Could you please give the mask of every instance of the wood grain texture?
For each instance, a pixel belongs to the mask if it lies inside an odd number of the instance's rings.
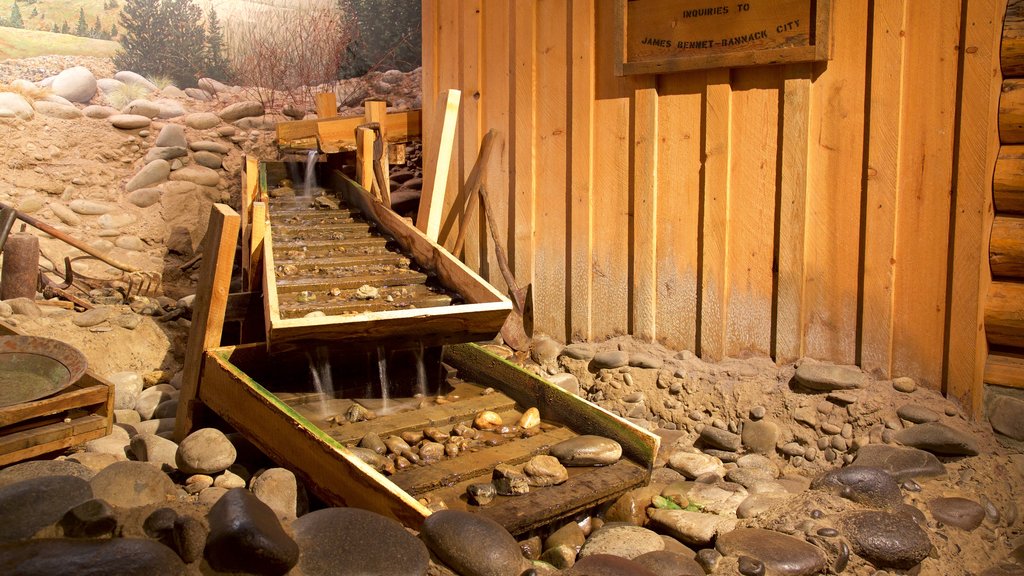
[[[985,315],[984,320],[987,339],[990,344],[1017,347],[1024,347],[1024,283],[994,281],[990,284],[986,302]]]
[[[631,249],[633,253],[631,270],[632,284],[632,321],[629,332],[643,341],[653,341],[657,332],[657,252],[659,231],[658,225],[659,121],[658,94],[656,76],[645,76],[634,79],[636,86],[633,95],[632,173],[631,177],[632,199],[632,234]]]
[[[1004,144],[1019,144],[1024,143],[1024,79],[1009,78],[1003,81],[1002,90],[999,106],[999,129],[1000,141]]]
[[[725,330],[727,314],[726,296],[728,277],[730,177],[731,138],[732,130],[731,89],[728,70],[707,71],[707,85],[705,90],[703,151],[702,234],[700,238],[702,267],[701,308],[698,320],[700,327],[700,355],[709,359],[721,359],[725,354]]]
[[[998,277],[1009,277],[1017,279],[1024,279],[1024,217],[997,215],[994,220],[991,230],[991,239],[989,247],[989,261],[992,275]]]
[[[569,151],[571,200],[569,208],[569,286],[571,297],[569,309],[569,341],[589,341],[592,333],[593,275],[593,169],[594,81],[595,75],[593,46],[595,31],[594,0],[572,0],[570,16],[571,44]]]
[[[1003,77],[1019,77],[1024,76],[1024,0],[1008,0],[1005,4],[1005,17],[1001,31],[1001,45],[999,55]],[[988,14],[998,16],[997,11],[990,9]]]
[[[534,281],[534,266],[535,192],[537,179],[536,158],[534,149],[537,111],[535,70],[536,60],[536,8],[534,2],[517,1],[513,3],[512,26],[512,63],[513,71],[511,100],[513,115],[510,143],[512,156],[510,162],[510,181],[512,205],[509,214],[514,216],[508,249],[513,273],[522,286]],[[540,327],[553,332],[559,327]]]
[[[1001,213],[1007,213],[1024,214],[1024,146],[1014,145],[1005,145],[1000,147],[995,166],[995,174],[993,178],[994,209]]]
[[[984,382],[988,384],[1019,388],[1024,388],[1024,356],[1018,353],[1002,352],[990,352],[987,357],[984,372]]]
[[[510,185],[512,113],[511,101],[512,95],[512,47],[511,42],[512,0],[488,0],[482,4],[483,13],[482,29],[487,32],[482,36],[484,61],[480,105],[483,129],[497,129],[499,141],[493,159],[484,166],[483,185],[493,201],[491,207],[497,222],[502,223],[501,229],[494,231],[507,248],[514,218],[510,218],[511,210],[514,205],[513,190]],[[481,255],[479,273],[502,293],[507,293],[508,288],[499,270],[490,234],[484,231],[485,219],[478,218],[479,225],[473,228],[477,233]]]

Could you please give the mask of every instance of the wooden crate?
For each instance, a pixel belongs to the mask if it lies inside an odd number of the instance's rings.
[[[88,370],[79,380],[59,393],[43,399],[0,408],[0,466],[6,465],[73,446],[109,434],[112,425],[114,394],[114,385]],[[14,327],[0,323],[0,335],[21,335]]]

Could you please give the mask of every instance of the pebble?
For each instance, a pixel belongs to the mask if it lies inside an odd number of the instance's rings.
[[[285,468],[275,467],[266,470],[252,478],[251,485],[251,490],[256,497],[266,504],[282,519],[294,519],[298,516],[299,485],[294,473]]]
[[[424,520],[420,532],[420,537],[431,551],[448,566],[464,576],[518,576],[531,564],[521,555],[518,543],[501,525],[487,517],[462,511],[445,509],[434,512]]]
[[[629,359],[629,355],[627,352],[618,350],[606,350],[595,354],[589,363],[588,368],[591,372],[595,373],[602,369],[616,369],[628,365]]]
[[[763,418],[766,414],[766,407],[758,405],[750,409],[749,415],[752,420],[759,420]]]
[[[723,429],[712,426],[705,426],[700,433],[700,440],[710,447],[719,449],[730,452],[735,452],[740,449],[742,442],[740,435],[735,434]]]
[[[927,503],[928,509],[936,520],[945,524],[959,528],[966,531],[973,531],[981,525],[986,515],[985,509],[975,501],[958,497],[934,498]]]
[[[285,531],[273,510],[246,489],[237,488],[225,492],[211,508],[207,516],[210,530],[204,554],[207,561],[213,569],[222,572],[247,572],[260,575],[283,574],[293,567],[299,559],[299,547]]]
[[[851,466],[827,472],[815,479],[810,486],[814,489],[826,490],[836,493],[848,499],[861,504],[878,508],[892,508],[902,503],[902,494],[898,482],[884,470],[878,468],[859,466]]]
[[[0,488],[0,510],[3,510],[3,522],[0,522],[0,544],[28,538],[43,528],[57,523],[67,511],[93,498],[93,493],[89,482],[74,476],[45,476],[37,478],[23,480],[9,484]]]
[[[198,151],[193,154],[193,160],[201,166],[212,169],[221,169],[223,162],[223,158],[219,155],[211,152],[203,151]]]
[[[143,115],[129,114],[113,114],[106,119],[116,128],[126,130],[133,130],[148,127],[152,122],[151,118]]]
[[[904,404],[897,409],[897,415],[904,420],[914,423],[920,424],[939,420],[940,415],[933,411],[919,404]]]
[[[192,165],[171,172],[169,177],[171,181],[187,181],[202,186],[217,186],[220,180],[220,176],[218,172],[204,166]]]
[[[795,381],[805,388],[814,391],[830,392],[836,390],[847,390],[866,387],[869,377],[859,368],[855,366],[844,366],[828,364],[820,364],[803,362],[797,369],[794,376]]]
[[[227,145],[219,142],[205,140],[189,143],[189,148],[197,152],[201,151],[210,152],[221,155],[227,154],[231,148]]]
[[[94,539],[58,539],[46,538],[26,541],[0,549],[0,572],[22,576],[51,576],[55,574],[92,574],[101,575],[144,574],[148,576],[178,576],[186,573],[186,567],[177,554],[165,545],[151,540],[134,538]]]
[[[582,547],[579,553],[580,558],[596,554],[608,554],[630,559],[645,553],[662,550],[665,546],[662,538],[656,533],[648,529],[637,526],[623,525],[610,525],[602,528],[591,535]]]
[[[235,448],[222,432],[213,428],[203,428],[191,433],[180,443],[177,458],[178,468],[183,472],[190,474],[213,474],[228,469],[234,462],[237,454]]]
[[[535,487],[552,486],[560,484],[568,480],[568,471],[559,461],[556,457],[548,455],[538,455],[530,459],[523,467],[523,472],[526,474],[529,485]]]
[[[171,167],[167,160],[161,159],[155,159],[146,164],[142,169],[131,178],[125,186],[125,191],[130,193],[139,189],[151,187],[166,180],[171,172]]]
[[[977,440],[973,435],[952,428],[943,424],[933,422],[913,426],[896,432],[893,436],[895,440],[903,445],[921,449],[938,455],[949,456],[974,456],[979,454],[979,448]]]
[[[353,508],[327,508],[306,514],[291,524],[295,540],[301,552],[296,570],[305,576],[330,576],[338,573],[342,566],[345,573],[358,574],[386,574],[398,576],[424,576],[429,567],[429,555],[425,545],[394,520],[369,511]]]
[[[545,550],[561,546],[565,546],[572,549],[575,553],[585,543],[586,539],[582,529],[576,522],[569,522],[554,532],[550,534],[544,542],[543,549]]]
[[[197,130],[204,130],[216,127],[222,122],[221,118],[215,114],[207,112],[198,112],[185,115],[183,121],[187,127]]]
[[[130,461],[122,461],[111,464],[98,473],[90,482],[95,497],[103,499],[115,507],[130,508],[164,503],[175,497],[176,489],[169,477],[158,468],[144,462]]]
[[[722,461],[715,457],[706,454],[678,451],[669,456],[668,466],[680,473],[688,479],[694,479],[708,473],[714,473],[720,476],[725,476],[725,469]]]
[[[69,208],[77,214],[84,215],[102,215],[114,211],[117,207],[106,204],[90,200],[82,199],[77,199],[69,202]]]
[[[861,511],[851,513],[842,518],[839,527],[842,534],[847,538],[854,553],[880,568],[890,568],[907,569],[914,567],[927,557],[932,546],[928,536],[909,515],[879,511]]]
[[[565,466],[596,466],[612,464],[618,461],[622,455],[621,445],[613,440],[599,436],[591,435],[582,435],[564,441],[551,447],[550,454],[555,457]]]
[[[492,483],[478,483],[472,484],[467,487],[467,494],[471,503],[478,506],[485,506],[491,503],[497,495],[496,486]]]
[[[213,486],[226,489],[228,490],[236,488],[246,488],[246,483],[245,479],[229,470],[226,470],[214,479]]]
[[[915,391],[917,387],[916,383],[912,378],[906,377],[897,377],[892,382],[892,387],[897,391],[904,393],[911,393]]]
[[[989,405],[988,414],[989,421],[995,431],[1018,441],[1024,441],[1024,400],[1013,397],[1000,395],[995,397]]]

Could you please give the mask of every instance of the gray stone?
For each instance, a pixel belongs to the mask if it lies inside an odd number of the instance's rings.
[[[135,409],[143,420],[148,420],[152,418],[157,406],[161,403],[175,397],[176,396],[163,387],[153,387],[147,388],[140,393],[135,404]]]
[[[231,148],[227,145],[219,142],[203,140],[205,141],[197,141],[189,144],[190,149],[197,152],[202,151],[210,152],[222,155],[227,154]]]
[[[632,559],[658,576],[705,576],[705,572],[699,563],[694,559],[694,555],[667,550],[659,550],[645,553]]]
[[[985,510],[979,503],[965,498],[955,497],[946,497],[929,500],[927,504],[928,509],[936,520],[945,524],[959,528],[966,531],[972,531],[979,527],[985,518]]]
[[[10,114],[0,114],[0,117],[5,116],[13,116],[25,120],[29,120],[33,118],[35,113],[31,103],[20,94],[13,92],[0,92],[0,111],[8,112]]]
[[[106,378],[115,385],[115,400],[114,405],[116,409],[134,409],[138,398],[141,393],[144,383],[142,377],[137,372],[125,371],[111,374]]]
[[[104,94],[104,95],[120,91],[125,85],[125,83],[113,78],[101,78],[97,80],[97,89]]]
[[[193,158],[194,161],[201,166],[215,170],[221,168],[223,163],[222,157],[218,154],[205,151],[199,151],[194,153]]]
[[[761,561],[770,573],[791,576],[807,576],[820,573],[825,569],[827,558],[821,549],[800,539],[774,531],[755,528],[740,528],[722,535],[716,540],[716,548],[722,555],[732,557],[747,556]]]
[[[129,449],[129,436],[126,430],[120,426],[113,426],[109,435],[85,443],[85,448],[87,452],[106,454],[112,455],[119,460],[124,460]]]
[[[590,361],[589,366],[589,371],[594,372],[603,369],[616,369],[627,365],[629,360],[629,356],[628,352],[617,350],[609,350],[596,353]]]
[[[638,526],[622,525],[614,525],[601,528],[590,536],[582,547],[579,553],[580,558],[596,554],[608,554],[630,559],[645,553],[664,549],[664,542],[658,534],[652,531]]]
[[[728,532],[734,529],[737,523],[736,519],[709,513],[649,508],[648,515],[653,525],[687,545],[706,546],[717,536]]]
[[[68,207],[58,202],[53,202],[49,204],[50,210],[65,224],[72,226],[76,226],[80,225],[82,221],[81,217]]]
[[[106,119],[116,128],[124,130],[133,130],[146,128],[151,124],[152,120],[148,117],[140,115],[130,114],[113,114]]]
[[[176,118],[184,115],[188,112],[181,103],[171,99],[161,98],[154,102],[158,108],[157,118],[166,119]],[[173,86],[169,86],[162,91],[175,90],[181,93],[181,96],[185,96],[185,94]]]
[[[396,521],[372,512],[354,508],[328,508],[306,514],[291,524],[295,539],[301,551],[297,570],[305,576],[331,576],[342,571],[351,574],[386,574],[398,576],[422,576],[428,572],[429,556],[426,546]]]
[[[77,462],[70,460],[32,460],[8,466],[0,471],[0,488],[26,480],[32,480],[48,476],[73,476],[88,481],[96,474],[93,470]]]
[[[82,66],[75,66],[58,73],[49,87],[53,93],[72,102],[85,103],[95,96],[97,89],[97,80],[90,70]]]
[[[178,445],[170,440],[154,434],[142,433],[133,436],[130,441],[132,451],[138,461],[150,463],[167,473],[173,472],[177,470],[175,461]]]
[[[447,565],[463,576],[518,576],[529,566],[529,562],[521,555],[518,543],[500,524],[487,517],[462,511],[445,509],[434,512],[424,520],[419,536],[431,551]]]
[[[921,449],[938,455],[953,456],[974,456],[979,454],[979,448],[977,439],[969,433],[957,430],[943,424],[933,422],[918,425],[895,432],[892,437],[903,445]]]
[[[779,427],[775,422],[767,420],[749,420],[744,423],[741,435],[742,444],[749,450],[757,453],[764,454],[774,453],[779,436]]]
[[[81,118],[83,114],[79,109],[72,105],[43,101],[35,101],[35,111],[48,117],[70,120]]]
[[[593,358],[595,354],[595,351],[592,345],[583,343],[568,344],[562,351],[562,355],[578,360],[589,360]]]
[[[289,570],[297,563],[300,550],[295,541],[286,533],[274,512],[249,491],[240,488],[227,491],[212,507],[207,516],[210,530],[205,549],[204,556],[212,568],[221,572],[247,572],[260,575],[283,574]]]
[[[890,568],[907,569],[914,567],[927,557],[931,549],[931,544],[927,535],[909,515],[877,511],[852,512],[841,519],[839,528],[849,542],[854,553],[880,568]]]
[[[122,109],[122,113],[143,116],[152,119],[156,118],[159,114],[160,110],[159,106],[152,102],[146,99],[137,99],[130,102]]]
[[[740,435],[712,426],[704,426],[700,434],[700,440],[706,445],[715,448],[730,452],[735,452],[739,450],[742,442]]]
[[[234,463],[237,453],[229,439],[219,430],[212,428],[203,428],[191,433],[180,443],[176,460],[179,469],[188,474],[213,474],[227,469]]]
[[[531,357],[536,363],[542,366],[547,366],[553,364],[556,360],[562,349],[562,345],[553,339],[545,337],[538,337],[533,340],[530,351]]]
[[[127,195],[127,200],[139,208],[147,208],[159,202],[161,197],[162,191],[158,188],[141,188],[133,191]]]
[[[1024,441],[1024,400],[1008,396],[997,396],[992,400],[988,410],[989,421],[995,431],[1017,440]]]
[[[45,476],[13,483],[0,488],[0,508],[3,512],[3,522],[0,522],[0,544],[30,538],[38,531],[59,521],[68,510],[94,497],[89,483],[81,478],[70,476]]]
[[[555,457],[548,455],[540,455],[532,457],[524,466],[522,471],[527,475],[527,480],[530,486],[538,487],[558,485],[568,480],[568,471]]]
[[[715,457],[701,453],[677,452],[671,455],[668,462],[668,466],[677,471],[689,479],[694,479],[708,473],[713,473],[723,477],[726,472],[722,461]]]
[[[170,173],[170,164],[165,160],[159,158],[148,163],[134,176],[128,181],[125,187],[126,192],[132,192],[139,189],[150,187],[166,180]]]
[[[243,118],[261,116],[265,114],[265,110],[263,104],[257,101],[246,101],[229,105],[220,112],[219,117],[225,122],[234,122]]]
[[[63,531],[64,536],[78,538],[93,538],[113,536],[118,523],[113,509],[108,503],[101,499],[92,499],[76,506],[67,511],[61,519],[59,524]]]
[[[122,576],[135,575],[158,576],[180,576],[186,573],[185,565],[171,549],[157,542],[145,539],[129,538],[97,539],[47,539],[29,541],[0,547],[0,573],[22,576],[52,576],[58,574],[86,576]]]
[[[564,441],[551,447],[550,454],[556,457],[564,466],[595,466],[611,464],[618,461],[622,454],[622,446],[613,440],[599,436],[591,435],[581,435]]]
[[[494,469],[492,475],[492,483],[495,487],[497,494],[507,496],[519,496],[529,492],[529,483],[527,477],[522,471],[521,467],[504,464],[498,464]]]
[[[151,92],[154,92],[158,90],[156,85],[141,75],[131,71],[120,71],[114,74],[114,79],[126,84],[134,84],[142,87]]]
[[[940,417],[939,414],[919,404],[904,404],[897,409],[897,415],[904,420],[918,424],[937,421]]]
[[[177,147],[186,148],[188,144],[185,133],[184,126],[176,124],[166,124],[160,131],[155,140],[154,145],[158,147]]]
[[[216,114],[208,112],[199,112],[195,113],[187,114],[183,120],[186,126],[193,129],[200,130],[209,129],[221,124],[221,118]]]
[[[254,495],[266,504],[282,519],[293,519],[297,517],[298,483],[294,473],[284,468],[271,468],[252,478],[251,489]]]
[[[566,391],[576,395],[580,395],[580,384],[578,378],[570,373],[565,372],[547,376],[545,380]]]
[[[159,159],[170,161],[170,160],[187,156],[187,151],[185,147],[179,146],[170,146],[168,147],[154,147],[148,151],[144,158],[144,162],[149,163]]]
[[[71,201],[69,205],[70,209],[77,214],[86,215],[101,215],[117,210],[116,206],[85,199],[77,199]]]
[[[852,465],[881,468],[890,474],[898,483],[909,479],[942,476],[946,474],[945,466],[932,454],[923,450],[882,444],[870,444],[860,448]]]
[[[810,363],[803,362],[796,371],[794,378],[796,382],[805,388],[815,391],[821,391],[826,392],[836,390],[845,390],[866,387],[868,380],[868,376],[856,366],[842,366],[838,365]]]
[[[72,319],[72,323],[76,326],[84,328],[95,326],[107,321],[114,309],[107,306],[98,306],[75,315]],[[129,407],[131,406],[121,406],[121,408]]]
[[[204,166],[190,165],[170,173],[170,181],[185,181],[194,183],[203,186],[216,186],[220,180],[220,176],[218,172]]]
[[[95,474],[111,464],[118,461],[124,460],[126,457],[123,451],[120,457],[110,454],[98,452],[79,452],[68,456],[68,461],[73,461],[79,463],[88,468]]]
[[[898,482],[886,472],[880,468],[857,466],[849,466],[840,469],[827,472],[815,479],[810,486],[814,489],[828,490],[861,504],[878,508],[893,508],[902,503],[902,494]]]
[[[109,465],[97,474],[90,482],[94,495],[119,508],[131,508],[164,503],[175,498],[177,491],[171,479],[156,467],[143,462],[123,461]]]

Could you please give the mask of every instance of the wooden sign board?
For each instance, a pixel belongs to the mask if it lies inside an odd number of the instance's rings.
[[[792,62],[827,60],[829,56],[830,0],[749,0],[738,2],[733,0],[616,0],[617,34],[617,75],[666,73],[697,69],[762,65]]]

